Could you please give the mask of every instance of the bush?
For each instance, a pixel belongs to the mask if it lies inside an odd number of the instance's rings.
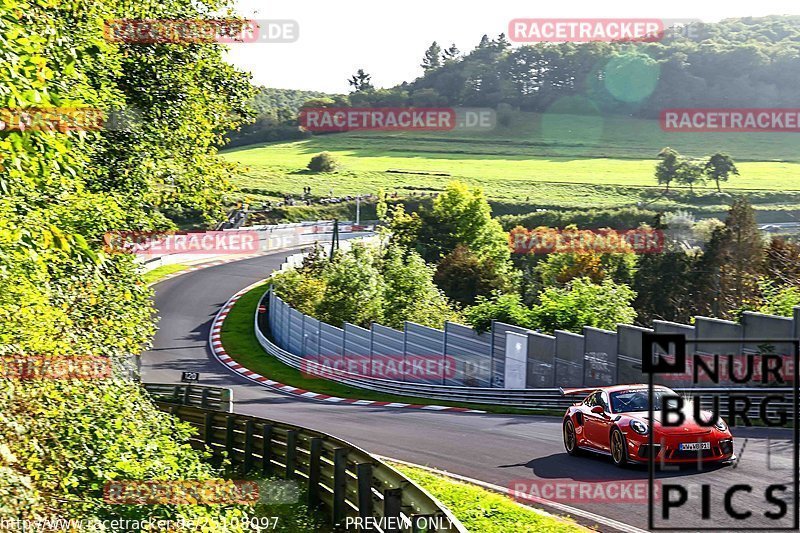
[[[433,269],[415,252],[390,244],[385,248],[356,243],[350,251],[337,253],[333,261],[328,261],[318,248],[300,268],[280,273],[273,277],[273,286],[277,295],[290,305],[300,311],[333,325],[341,326],[344,321],[368,328],[373,321],[390,327],[402,328],[405,320],[431,327],[441,327],[446,320],[457,320],[458,312],[452,308],[448,299],[433,283]]]
[[[541,303],[532,309],[532,320],[537,327],[549,333],[559,329],[580,333],[585,325],[614,331],[617,324],[631,324],[636,317],[636,311],[630,306],[637,293],[626,285],[613,283],[609,278],[599,285],[587,278],[579,278],[574,280],[565,288],[549,288],[544,290],[540,296]]]
[[[338,163],[332,154],[328,152],[323,152],[312,157],[312,158],[307,166],[308,169],[315,172],[333,172],[339,167]]]
[[[492,321],[494,320],[508,324],[533,329],[534,325],[531,310],[523,304],[519,295],[515,294],[502,294],[490,299],[483,296],[477,297],[477,304],[467,309],[464,314],[467,323],[480,332],[490,331]]]
[[[453,251],[443,258],[437,267],[434,280],[438,287],[442,289],[447,296],[462,304],[470,305],[474,304],[477,296],[488,296],[497,291],[506,291],[511,285],[496,266],[492,258],[480,258],[465,246],[459,244]]]

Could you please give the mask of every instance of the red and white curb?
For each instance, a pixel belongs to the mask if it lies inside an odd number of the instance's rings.
[[[225,319],[236,302],[241,296],[264,282],[259,282],[241,290],[235,294],[225,303],[212,322],[209,341],[212,352],[217,360],[231,370],[244,377],[267,388],[295,397],[329,403],[338,403],[362,406],[413,409],[468,413],[478,413],[485,414],[485,411],[475,410],[466,408],[435,405],[425,405],[335,397],[298,388],[275,381],[254,372],[244,367],[231,358],[226,352],[221,341],[221,330]]]

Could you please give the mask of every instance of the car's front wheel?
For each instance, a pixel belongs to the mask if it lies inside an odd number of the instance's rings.
[[[569,455],[578,455],[579,451],[577,444],[577,439],[574,425],[572,420],[568,419],[564,422],[563,429],[563,434],[565,449]]]
[[[610,438],[610,447],[612,460],[615,465],[620,468],[625,467],[628,462],[627,453],[626,440],[620,429],[614,428],[611,433]]]

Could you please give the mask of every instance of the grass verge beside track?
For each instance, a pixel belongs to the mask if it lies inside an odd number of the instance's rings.
[[[145,284],[152,284],[157,282],[167,275],[184,270],[189,267],[184,264],[169,264],[167,265],[163,265],[144,273],[142,276]]]
[[[284,364],[274,357],[266,353],[257,340],[253,328],[254,315],[260,298],[266,289],[262,284],[242,295],[232,308],[225,320],[221,332],[221,341],[228,355],[247,369],[276,381],[299,388],[323,394],[347,398],[392,402],[430,404],[476,409],[494,413],[534,415],[547,415],[562,416],[562,412],[523,409],[500,406],[450,401],[443,401],[417,397],[386,394],[345,385],[325,379],[306,377],[298,370]]]
[[[560,517],[518,504],[508,497],[487,490],[477,486],[465,483],[415,467],[390,462],[392,466],[421,486],[448,508],[469,531],[487,533],[525,532],[548,533],[573,533],[590,531],[566,518]]]

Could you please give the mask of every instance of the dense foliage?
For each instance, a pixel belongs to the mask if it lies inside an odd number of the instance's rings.
[[[107,121],[101,130],[82,131],[41,127],[22,130],[6,127],[0,133],[0,356],[21,358],[92,355],[112,359],[117,369],[147,345],[154,331],[150,294],[129,255],[103,253],[101,246],[104,231],[158,229],[216,221],[224,210],[231,166],[217,158],[215,146],[246,112],[244,105],[250,93],[247,78],[222,60],[222,50],[214,45],[136,45],[108,42],[104,37],[104,20],[127,17],[202,18],[225,6],[215,1],[189,3],[178,0],[144,3],[109,0],[28,1],[6,0],[0,10],[0,106],[13,115],[33,108],[78,107],[127,110],[134,119],[123,126]],[[111,506],[102,501],[102,482],[113,479],[163,479],[208,478],[216,475],[185,443],[190,428],[160,413],[122,371],[115,378],[86,381],[0,379],[0,518],[208,517],[210,530],[224,530],[219,518],[242,513],[234,509],[193,506]]]
[[[300,268],[284,272],[273,277],[273,287],[277,294],[293,307],[332,325],[341,326],[346,322],[368,328],[373,321],[391,327],[402,328],[405,320],[432,327],[441,327],[446,320],[454,320],[459,316],[444,294],[433,284],[433,270],[416,252],[407,250],[393,243],[383,246],[373,243],[355,243],[350,250],[335,252],[331,262],[319,247],[307,257]]]

